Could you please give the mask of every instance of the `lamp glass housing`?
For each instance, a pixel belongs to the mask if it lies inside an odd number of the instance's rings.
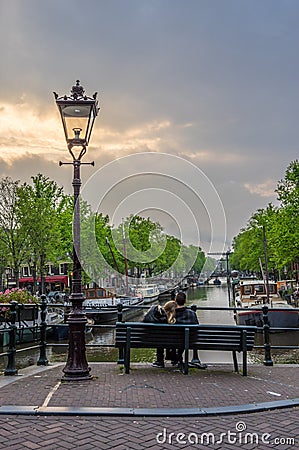
[[[95,118],[97,114],[96,103],[95,101],[77,101],[57,101],[57,103],[61,116],[67,143],[73,143],[73,145],[88,145]]]

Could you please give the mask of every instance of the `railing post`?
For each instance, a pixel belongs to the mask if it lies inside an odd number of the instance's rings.
[[[8,359],[8,363],[6,368],[4,372],[4,375],[8,376],[13,375],[17,375],[18,371],[15,366],[16,360],[16,327],[17,329],[16,322],[16,306],[19,304],[15,301],[11,301],[13,302],[10,302],[10,319],[11,323],[9,333],[9,338]]]
[[[122,303],[118,303],[117,306],[117,312],[118,310],[117,319],[118,322],[122,322],[123,320],[123,314],[122,309],[123,311],[123,307]]]
[[[190,362],[191,365],[198,364],[202,363],[201,362],[198,355],[198,351],[199,350],[195,349],[193,351],[193,357],[191,361]],[[197,307],[198,306],[194,304],[192,305],[191,306],[191,310],[195,312],[196,314]]]
[[[46,348],[47,344],[46,339],[47,321],[46,323],[47,306],[46,295],[42,293],[41,298],[41,313],[40,334],[40,354],[38,362],[37,360],[37,365],[39,366],[43,365],[44,366],[48,366],[48,362],[46,354]]]
[[[118,322],[122,322],[123,320],[123,316],[122,312],[123,306],[121,303],[118,303],[117,308],[118,312],[117,316],[117,320]],[[119,348],[119,355],[118,359],[117,364],[124,364],[124,350],[123,348]]]
[[[265,305],[262,307],[263,313],[263,320],[264,326],[263,324],[264,342],[264,354],[265,358],[264,361],[264,365],[269,366],[273,366],[273,362],[271,358],[271,352],[270,335],[269,337],[270,329],[268,313],[268,307],[269,306]]]

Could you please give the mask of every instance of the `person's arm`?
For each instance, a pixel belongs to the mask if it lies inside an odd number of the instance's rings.
[[[195,324],[199,324],[199,321],[197,315],[195,311],[193,311],[194,321],[193,323]]]
[[[153,320],[152,306],[146,313],[144,316],[143,321],[143,322],[147,323],[151,323]]]

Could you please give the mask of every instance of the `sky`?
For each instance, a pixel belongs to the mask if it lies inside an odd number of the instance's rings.
[[[166,231],[183,238],[184,243],[200,244],[205,251],[225,251],[256,210],[276,201],[275,189],[291,161],[298,159],[299,61],[299,2],[295,0],[153,0],[0,0],[0,40],[1,44],[0,101],[0,176],[29,183],[31,176],[42,173],[64,187],[66,193],[72,193],[72,167],[58,165],[59,161],[70,161],[53,93],[68,94],[78,78],[89,96],[98,91],[100,111],[95,123],[90,144],[84,162],[95,161],[95,166],[81,166],[82,192],[99,212],[108,213],[113,224],[118,224],[129,213],[140,213],[160,221]]]

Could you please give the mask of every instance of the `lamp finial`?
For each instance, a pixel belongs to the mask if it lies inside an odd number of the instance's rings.
[[[71,94],[71,96],[75,99],[77,99],[79,97],[83,97],[84,92],[85,92],[83,88],[80,84],[80,81],[78,80],[76,80],[76,85],[72,87]]]

